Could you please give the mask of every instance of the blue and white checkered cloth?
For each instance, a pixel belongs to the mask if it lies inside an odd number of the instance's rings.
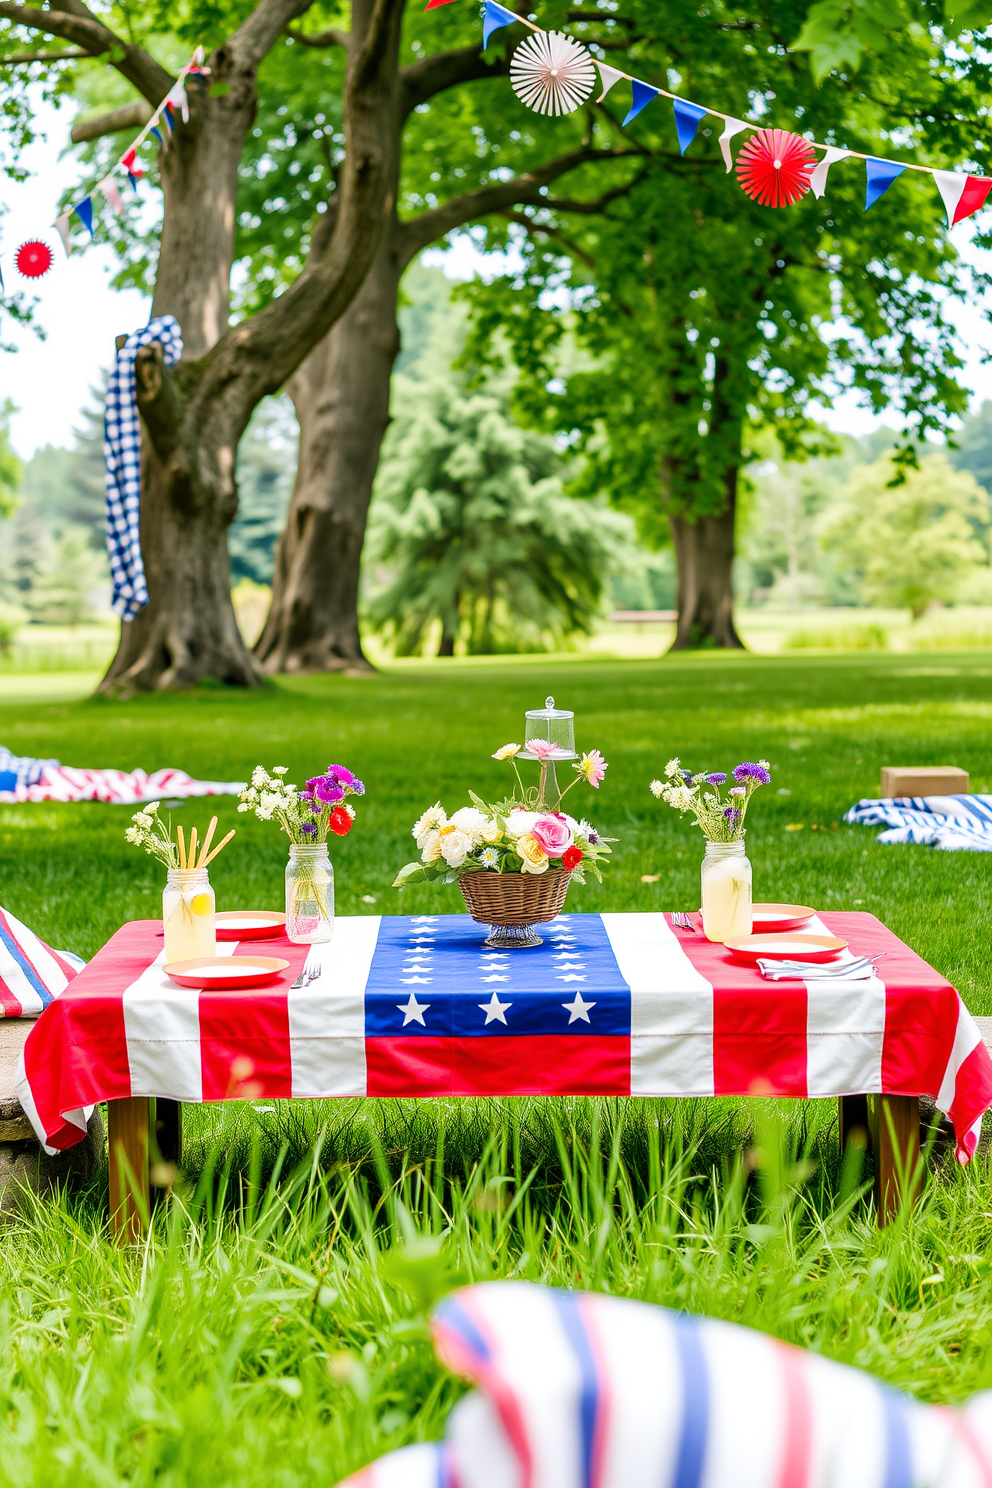
[[[18,789],[38,785],[46,766],[58,766],[59,760],[44,760],[14,755],[7,747],[0,745],[0,792],[12,792]]]
[[[153,342],[161,343],[165,365],[171,365],[183,354],[180,327],[172,315],[157,317],[146,326],[130,335],[119,353],[110,377],[106,394],[104,451],[106,470],[106,502],[107,542],[113,587],[112,608],[125,621],[131,620],[148,601],[139,536],[141,431],[137,402],[134,364],[137,350]]]
[[[992,852],[992,795],[963,794],[953,796],[862,800],[849,810],[844,819],[847,823],[887,827],[875,840],[884,844],[914,843],[934,846],[941,849]]]

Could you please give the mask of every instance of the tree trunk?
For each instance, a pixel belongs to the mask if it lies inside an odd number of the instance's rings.
[[[131,621],[122,621],[118,650],[97,690],[110,694],[188,688],[206,675],[237,686],[257,686],[262,679],[242,641],[231,602],[226,530],[236,515],[235,444],[209,450],[182,448],[182,440],[167,439],[165,449],[158,448],[142,424],[140,539],[149,601]],[[237,173],[244,140],[255,114],[253,96],[223,108],[208,96],[205,79],[189,80],[190,121],[178,127],[160,162],[165,209],[152,317],[174,314],[183,333],[183,362],[203,357],[227,329]],[[154,355],[141,354],[135,364],[140,405],[161,393],[162,375]],[[194,474],[198,464],[214,469],[220,478],[217,490]]]
[[[743,648],[733,621],[732,563],[734,555],[735,504],[731,501],[722,515],[699,517],[695,522],[682,515],[669,516],[677,567],[678,628],[671,650],[701,647]]]
[[[383,436],[388,423],[391,372],[401,344],[397,320],[397,294],[401,270],[392,229],[385,232],[373,265],[352,305],[305,361],[288,384],[300,425],[299,461],[287,522],[277,548],[272,604],[254,653],[267,672],[299,672],[370,668],[362,650],[358,621],[360,567],[368,510]]]
[[[346,156],[335,201],[334,228],[292,287],[249,320],[226,330],[229,277],[233,251],[238,161],[256,109],[255,76],[258,64],[291,15],[307,7],[301,0],[265,0],[226,45],[213,53],[211,84],[226,83],[228,91],[211,98],[202,79],[190,85],[190,125],[177,124],[176,140],[164,164],[168,221],[164,228],[154,313],[175,313],[184,333],[184,356],[174,369],[165,369],[159,347],[143,348],[135,363],[143,424],[141,538],[150,602],[122,631],[118,652],[99,688],[106,693],[189,687],[205,676],[249,687],[263,680],[242,642],[231,606],[226,533],[237,511],[236,447],[255,405],[283,384],[349,305],[361,284],[395,204],[395,170],[391,168],[392,131],[383,119],[395,78],[402,0],[353,0],[345,104]]]

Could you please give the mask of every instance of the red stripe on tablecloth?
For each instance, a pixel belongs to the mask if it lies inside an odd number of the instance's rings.
[[[784,1426],[783,1453],[776,1488],[808,1488],[811,1479],[812,1455],[812,1410],[806,1374],[806,1357],[800,1350],[775,1340],[774,1347],[780,1362],[784,1394]]]
[[[292,1072],[287,995],[285,987],[224,993],[200,992],[199,1008],[202,1094],[203,1101],[231,1099],[290,1098],[292,1094]]]
[[[64,1121],[62,1113],[131,1094],[122,998],[124,989],[140,976],[162,947],[156,936],[160,921],[139,921],[123,926],[94,959],[45,1010],[30,1033],[24,1047],[25,1073],[50,1146],[67,1149],[83,1138],[79,1127]]]
[[[957,1072],[954,1098],[948,1113],[953,1123],[958,1144],[958,1158],[963,1162],[971,1159],[977,1146],[978,1135],[970,1129],[992,1104],[992,1061],[984,1044],[980,1043],[966,1056]]]
[[[569,1037],[565,1034],[506,1038],[371,1037],[366,1039],[367,1093],[370,1097],[452,1095],[630,1095],[630,1039],[624,1035]]]

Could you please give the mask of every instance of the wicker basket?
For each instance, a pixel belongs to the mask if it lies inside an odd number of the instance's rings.
[[[458,880],[469,914],[478,922],[494,926],[526,927],[554,920],[563,908],[571,876],[571,869],[550,869],[542,875],[477,871],[466,873]]]

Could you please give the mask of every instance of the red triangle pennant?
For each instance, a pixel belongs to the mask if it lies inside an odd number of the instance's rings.
[[[425,8],[425,12],[439,7],[446,4],[452,3],[452,0],[428,0],[428,3]]]
[[[952,219],[952,225],[972,215],[983,207],[992,187],[992,178],[973,177],[969,176],[966,181]]]

